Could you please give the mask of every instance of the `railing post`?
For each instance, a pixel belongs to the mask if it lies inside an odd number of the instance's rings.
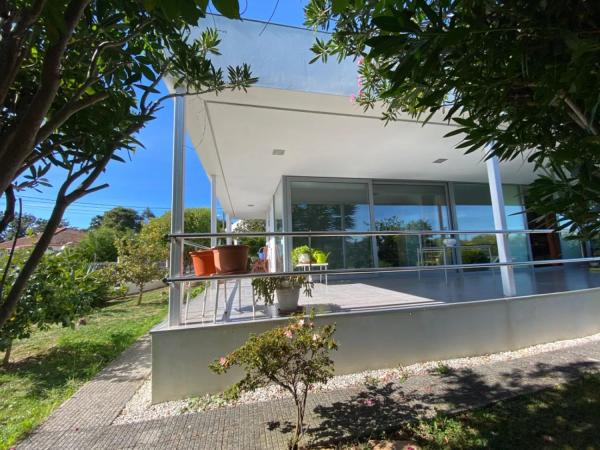
[[[491,199],[494,223],[496,230],[507,230],[507,224],[502,186],[502,181],[499,166],[498,157],[494,156],[486,160],[487,170]],[[504,295],[507,296],[516,296],[516,285],[514,275],[514,271],[512,266],[501,266],[500,270]],[[498,250],[499,263],[511,263],[512,261],[509,244],[508,234],[504,233],[497,233],[496,238]]]
[[[232,231],[232,225],[231,218],[229,214],[227,214],[225,215],[226,223],[226,233],[231,233]],[[227,245],[231,245],[232,243],[232,237],[227,237],[226,240]]]
[[[173,147],[172,152],[173,156],[172,165],[172,190],[171,213],[171,234],[182,233],[184,229],[184,184],[185,162],[184,134],[185,130],[185,97],[174,97]],[[170,283],[169,292],[169,305],[168,318],[169,326],[177,326],[181,324],[181,307],[183,295],[182,283]],[[169,272],[171,277],[183,275],[183,239],[177,238],[171,238],[170,245],[170,257]]]
[[[211,207],[210,228],[211,233],[217,233],[217,206],[216,183],[216,177],[213,173],[210,177],[211,197],[210,209]],[[211,247],[215,247],[217,244],[217,237],[211,237],[210,239],[211,243]]]

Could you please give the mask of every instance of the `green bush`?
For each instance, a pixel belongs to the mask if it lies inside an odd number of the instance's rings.
[[[297,414],[295,429],[288,447],[296,450],[304,432],[304,417],[307,395],[314,384],[327,382],[333,375],[333,363],[329,353],[338,348],[333,338],[336,326],[330,325],[320,328],[314,326],[312,317],[308,319],[296,316],[288,325],[275,328],[258,335],[252,335],[243,346],[209,365],[212,371],[221,374],[227,372],[232,366],[240,366],[245,372],[245,376],[227,391],[228,396],[236,398],[242,391],[250,391],[272,384],[277,385],[291,394],[294,400]]]
[[[12,340],[28,338],[34,328],[45,329],[54,324],[65,326],[73,326],[76,319],[89,312],[92,308],[103,305],[113,293],[116,279],[113,271],[110,267],[92,271],[88,270],[88,265],[77,252],[68,249],[59,253],[44,255],[38,267],[29,280],[15,312],[0,330],[0,351],[6,351],[4,362],[8,362]],[[6,284],[5,289],[9,289],[31,251],[21,249],[15,253],[11,266],[6,274]],[[0,257],[0,276],[4,276],[8,255],[3,253]]]

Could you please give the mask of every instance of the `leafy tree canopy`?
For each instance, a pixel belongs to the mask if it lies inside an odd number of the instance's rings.
[[[91,229],[102,227],[110,228],[120,232],[124,232],[130,230],[136,232],[140,230],[143,222],[143,218],[135,209],[118,206],[92,218],[90,225]]]
[[[586,238],[600,234],[600,113],[600,36],[598,29],[600,2],[592,0],[542,1],[519,0],[506,2],[491,0],[464,1],[448,0],[311,0],[305,10],[307,23],[315,28],[334,30],[329,39],[317,39],[313,47],[317,59],[327,60],[329,56],[359,58],[360,91],[356,101],[365,108],[382,105],[385,120],[395,120],[401,112],[428,118],[435,113],[441,113],[445,119],[453,121],[460,127],[447,135],[461,134],[465,137],[458,147],[469,153],[489,146],[488,155],[496,155],[503,160],[522,158],[534,163],[542,175],[533,185],[530,194],[531,209],[541,216],[550,213],[557,218],[557,227],[566,227]]]
[[[245,89],[256,81],[246,64],[222,69],[214,66],[209,58],[218,54],[219,36],[213,28],[200,32],[196,27],[207,11],[210,1],[136,0],[14,0],[0,2],[0,168],[0,194],[7,205],[0,221],[0,230],[4,230],[15,215],[16,191],[47,185],[46,174],[54,168],[63,176],[47,226],[9,289],[0,283],[0,327],[12,315],[29,278],[39,263],[68,206],[83,197],[108,185],[95,183],[112,160],[125,161],[124,157],[143,146],[134,136],[153,118],[166,100],[176,97],[233,89]],[[239,18],[239,0],[213,0],[214,9],[229,18]],[[163,94],[156,88],[165,76],[176,91]]]

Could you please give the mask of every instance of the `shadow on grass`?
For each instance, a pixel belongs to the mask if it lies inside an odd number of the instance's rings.
[[[434,448],[515,448],[520,439],[531,444],[522,448],[543,448],[553,442],[560,442],[578,448],[600,443],[600,375],[590,376],[586,374],[600,370],[598,362],[583,361],[562,365],[539,364],[527,370],[513,370],[498,374],[485,374],[469,369],[452,370],[433,379],[416,377],[405,384],[369,385],[346,400],[313,407],[314,424],[308,432],[313,445],[338,445],[345,442],[354,442],[414,428],[419,422],[424,429],[423,443]],[[466,412],[461,417],[469,417],[468,424],[457,423],[454,417],[451,429],[445,430],[444,424],[436,422],[444,417],[437,412],[456,414],[506,399],[503,404],[485,408],[480,413]],[[582,378],[593,385],[593,393],[587,397],[581,386]],[[567,382],[564,392],[547,389],[560,382]],[[542,407],[534,407],[540,396],[548,396],[548,404]],[[518,398],[513,398],[545,389],[546,391]],[[561,436],[553,436],[562,428]],[[451,440],[453,433],[457,435],[455,441]],[[495,413],[486,413],[490,409]]]
[[[30,383],[27,396],[40,399],[45,397],[53,389],[62,388],[74,381],[87,381],[109,362],[115,358],[135,341],[137,335],[132,331],[114,331],[101,339],[85,338],[63,342],[45,352],[21,360],[8,366],[3,371],[8,374],[15,373],[21,378],[26,378]]]

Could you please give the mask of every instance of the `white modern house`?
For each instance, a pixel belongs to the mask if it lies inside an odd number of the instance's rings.
[[[219,202],[230,223],[236,219],[265,218],[270,273],[287,273],[299,270],[292,258],[293,249],[306,243],[329,254],[327,264],[307,269],[317,283],[312,298],[301,300],[301,304],[316,306],[319,321],[336,323],[340,348],[335,356],[337,372],[343,373],[442,358],[466,356],[519,348],[529,345],[600,332],[600,273],[590,272],[590,248],[539,226],[522,213],[527,204],[527,185],[537,177],[531,165],[520,159],[505,163],[481,154],[465,155],[455,148],[461,137],[443,138],[455,126],[436,115],[425,125],[409,116],[385,125],[378,110],[364,111],[350,99],[358,90],[355,61],[308,64],[314,33],[303,29],[251,21],[235,22],[216,17],[205,22],[220,29],[222,55],[215,62],[224,65],[248,62],[260,82],[247,92],[230,92],[175,100],[173,163],[173,211],[169,319],[153,330],[153,400],[160,401],[220,390],[233,379],[212,374],[207,367],[208,363],[244,342],[250,333],[258,333],[286,319],[268,319],[259,307],[253,308],[249,278],[271,274],[213,277],[213,285],[220,285],[220,298],[211,290],[208,299],[187,299],[185,286],[199,278],[184,272],[182,255],[198,236],[186,234],[182,227],[183,197],[184,136],[186,132],[212,184],[213,231],[216,235],[216,206]]]

